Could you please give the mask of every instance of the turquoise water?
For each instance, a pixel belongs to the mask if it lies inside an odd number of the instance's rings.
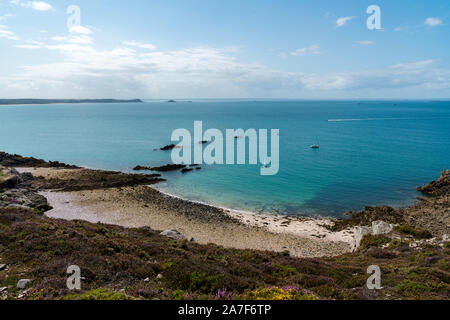
[[[280,129],[280,170],[277,176],[260,176],[260,165],[223,165],[203,166],[202,170],[183,175],[179,172],[164,174],[169,181],[159,186],[163,190],[186,198],[238,209],[274,213],[338,216],[349,210],[358,210],[367,205],[381,205],[405,206],[413,203],[417,194],[414,188],[438,177],[442,169],[450,167],[450,102],[400,101],[236,101],[204,100],[200,101],[171,103],[153,101],[140,104],[103,104],[19,106],[0,106],[0,150],[95,168],[128,171],[136,165],[162,165],[170,162],[170,152],[153,151],[154,148],[169,144],[172,131],[178,128],[193,130],[193,120],[202,120],[204,129],[264,128]],[[313,151],[309,146],[318,140],[321,148]]]

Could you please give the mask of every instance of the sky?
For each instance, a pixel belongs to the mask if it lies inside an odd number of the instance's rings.
[[[0,98],[131,98],[154,99],[239,98],[319,99],[450,99],[450,1],[383,0],[319,0],[315,1],[285,0],[62,0],[56,1],[0,0]],[[368,28],[367,20],[375,13],[366,9],[374,4],[380,9],[379,22],[379,29]]]

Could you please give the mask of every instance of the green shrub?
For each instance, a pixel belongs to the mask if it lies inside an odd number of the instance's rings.
[[[282,266],[278,264],[274,264],[274,268],[275,267],[281,270],[280,271],[274,272],[274,276],[281,277],[286,277],[298,273],[297,269],[293,267],[285,265]]]
[[[423,239],[428,239],[432,237],[432,234],[428,231],[422,228],[415,228],[409,225],[401,225],[395,227],[394,230],[402,234],[410,235],[416,238]]]
[[[107,289],[101,288],[82,293],[75,293],[67,294],[64,298],[63,296],[63,300],[133,300],[133,297],[131,297],[123,293],[119,293]]]
[[[240,297],[244,300],[319,300],[319,298],[311,292],[309,292],[295,288],[279,288],[274,287],[270,288],[265,288],[252,291],[245,294]]]
[[[194,271],[190,275],[190,282],[189,289],[193,291],[199,290],[206,293],[211,293],[220,289],[221,281],[220,281],[223,276],[222,274],[210,275],[203,272]]]
[[[437,292],[443,289],[445,287],[441,284],[430,281],[426,282],[420,282],[409,280],[404,280],[395,286],[396,290],[407,296],[420,298],[422,294],[433,292]]]
[[[361,249],[365,248],[374,247],[380,247],[390,242],[390,239],[382,235],[378,235],[366,234],[362,239],[360,243],[360,247]]]
[[[176,290],[171,293],[171,298],[174,300],[184,300],[185,298],[185,294],[186,294],[184,290]]]

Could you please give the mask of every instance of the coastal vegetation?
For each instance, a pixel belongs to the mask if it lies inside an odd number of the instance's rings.
[[[40,189],[89,190],[143,183],[136,176],[95,170],[62,168],[76,172],[73,180],[37,177],[11,170],[17,177],[14,187],[4,187],[0,192],[0,298],[36,300],[55,299],[85,300],[168,299],[206,299],[227,300],[268,299],[279,300],[354,299],[448,299],[450,295],[450,247],[448,236],[442,233],[442,229],[415,219],[416,223],[397,225],[391,233],[382,235],[366,234],[355,252],[319,258],[302,258],[292,256],[289,251],[281,252],[227,248],[214,244],[202,244],[181,237],[174,239],[148,227],[132,228],[75,220],[52,219],[42,214],[50,209],[45,198],[37,193]],[[368,225],[372,220],[396,216],[395,220],[412,221],[408,209],[374,209],[370,207],[354,216],[361,225]],[[382,273],[382,290],[369,290],[365,284],[368,278],[367,269],[369,265],[378,265]],[[81,290],[70,291],[66,286],[67,268],[71,265],[81,266]],[[436,189],[433,196],[420,205],[428,205],[444,216],[448,203],[448,194],[443,195]],[[0,164],[18,161],[27,166],[22,157],[3,154]],[[354,227],[357,223],[350,218],[336,223],[340,229],[345,223]],[[443,178],[435,188],[446,188],[450,180]],[[29,163],[36,163],[36,159],[29,158]],[[157,175],[149,179],[159,179]]]
[[[394,230],[404,234],[410,235],[417,238],[422,239],[427,239],[432,238],[432,234],[428,231],[422,228],[415,228],[409,225],[401,225],[395,227]]]
[[[8,287],[6,299],[16,299],[19,293],[22,299],[253,299],[444,299],[449,297],[450,247],[435,244],[425,245],[419,249],[411,247],[409,240],[365,239],[364,244],[357,252],[336,257],[307,259],[296,258],[280,253],[250,250],[227,249],[213,244],[201,245],[184,240],[178,241],[162,236],[149,228],[131,229],[116,226],[97,224],[81,221],[54,220],[26,209],[0,209],[0,261],[8,265],[8,271],[0,271],[0,287]],[[67,277],[66,270],[70,264],[79,264],[83,278],[81,291],[75,292],[69,291],[65,285]],[[383,290],[368,290],[365,286],[367,278],[366,269],[371,264],[379,265],[382,271]],[[16,284],[22,277],[34,280],[29,289],[21,293],[17,291]],[[286,286],[298,288],[285,290]],[[379,247],[388,244],[386,248]]]

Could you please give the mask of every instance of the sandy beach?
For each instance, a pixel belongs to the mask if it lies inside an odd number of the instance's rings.
[[[288,251],[292,256],[305,257],[336,256],[349,251],[353,240],[353,233],[350,229],[333,233],[323,226],[332,222],[327,219],[299,218],[251,213],[212,207],[207,205],[191,202],[164,194],[149,186],[137,186],[65,192],[50,190],[39,192],[46,197],[53,209],[45,213],[52,218],[72,220],[83,220],[118,225],[126,227],[141,227],[146,226],[156,230],[177,230],[187,238],[202,244],[212,243],[228,247],[243,249],[255,249],[281,252]],[[30,172],[36,177],[42,177],[47,180],[56,179],[71,179],[84,169],[26,168],[16,168],[21,172]]]
[[[335,225],[338,220],[263,214],[233,210],[185,200],[159,191],[146,183],[155,184],[162,178],[158,175],[137,175],[80,168],[74,169],[60,168],[23,167],[15,169],[22,173],[31,173],[35,178],[40,194],[46,198],[53,209],[45,213],[48,217],[69,220],[83,220],[91,222],[109,224],[132,228],[147,227],[160,231],[169,230],[176,230],[186,238],[201,244],[217,244],[228,248],[264,250],[279,252],[287,252],[294,257],[312,257],[335,256],[352,251],[361,235],[360,225],[368,225],[372,223],[356,223],[333,229],[328,227]],[[394,209],[386,207],[375,208],[375,216],[371,221],[385,220],[393,225],[406,222],[414,225],[425,226],[435,234],[441,236],[448,233],[450,216],[448,205],[449,197],[446,195],[429,202],[425,199],[405,210],[401,209],[397,213],[389,211]],[[401,215],[401,221],[396,220]]]

